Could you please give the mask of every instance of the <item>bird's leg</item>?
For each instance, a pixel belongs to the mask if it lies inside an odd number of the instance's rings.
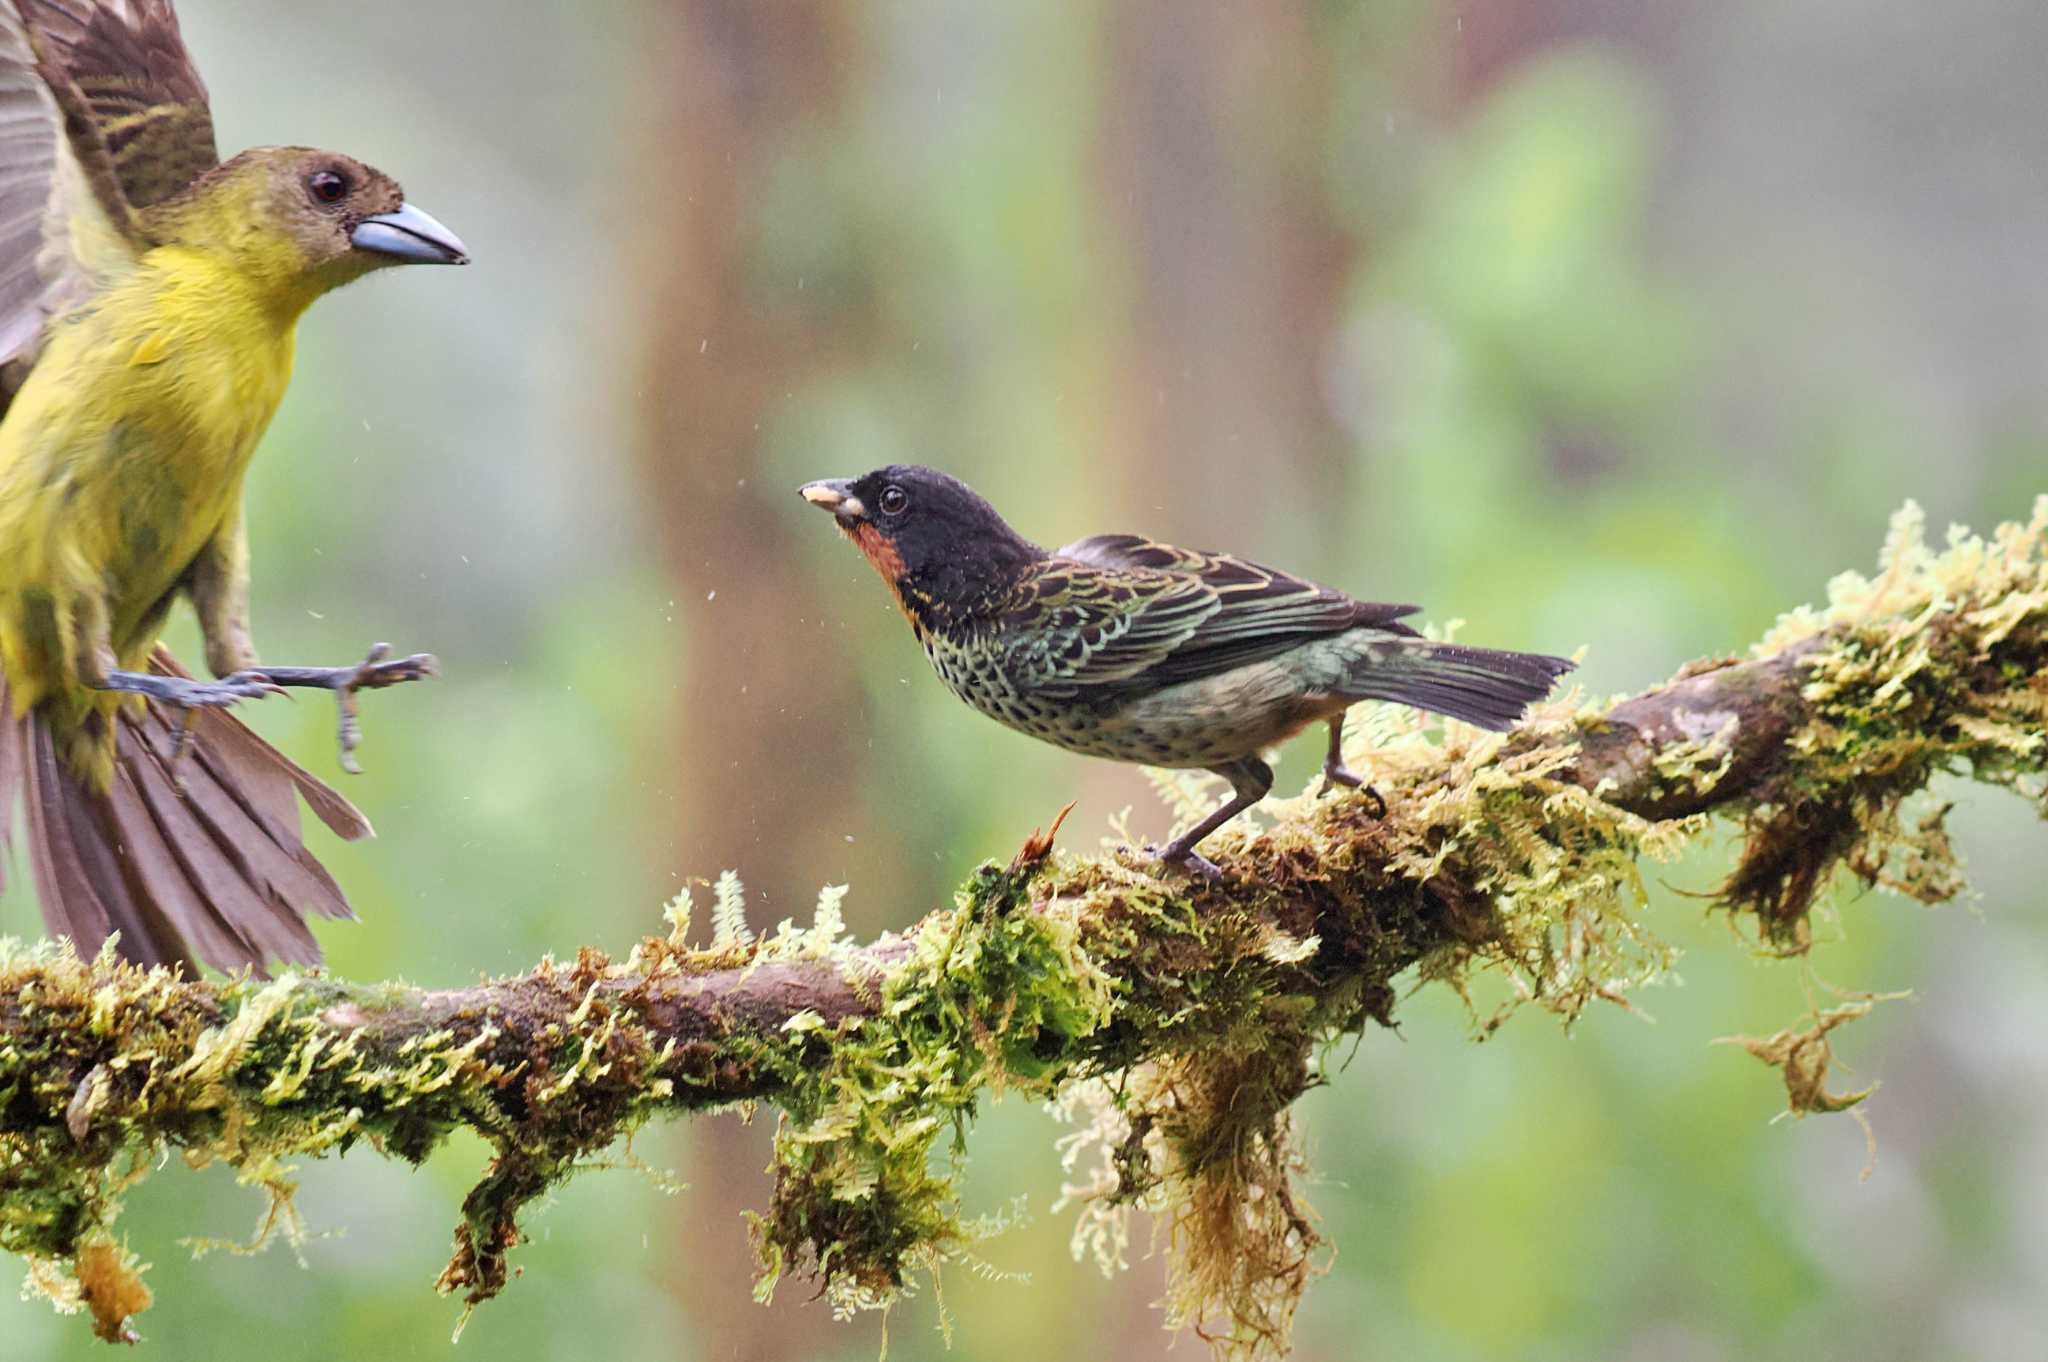
[[[126,671],[119,668],[113,647],[106,601],[97,595],[83,592],[69,603],[70,661],[78,682],[91,690],[141,695],[181,714],[168,767],[173,780],[182,790],[182,764],[189,750],[200,711],[207,708],[224,708],[245,699],[283,693],[279,688],[252,678],[231,678],[209,683],[178,675]],[[153,632],[170,600],[168,596],[144,616],[144,632]]]
[[[1373,801],[1376,807],[1374,818],[1384,819],[1387,811],[1385,800],[1375,788],[1366,782],[1364,778],[1348,768],[1343,759],[1342,745],[1345,714],[1339,713],[1329,721],[1329,743],[1323,770],[1324,784],[1318,795],[1327,795],[1334,786],[1363,790]]]
[[[92,690],[143,695],[166,706],[186,711],[188,720],[196,709],[231,706],[241,700],[282,693],[278,687],[253,677],[233,677],[210,683],[189,678],[121,670],[117,668],[106,604],[98,595],[82,594],[70,603],[69,631],[72,642],[72,661],[79,683]]]
[[[93,689],[142,695],[182,713],[173,741],[168,771],[180,792],[184,791],[183,765],[195,738],[195,726],[200,709],[229,707],[243,699],[285,694],[283,689],[258,677],[239,675],[209,682],[193,678],[109,669],[85,683]]]
[[[95,679],[86,679],[85,683],[90,689],[143,695],[168,706],[188,710],[209,707],[226,707],[244,699],[284,693],[280,686],[268,683],[259,676],[241,675],[211,682],[188,678],[107,669]]]
[[[1222,873],[1219,867],[1196,852],[1195,848],[1200,842],[1246,809],[1264,798],[1273,784],[1273,772],[1265,762],[1256,758],[1249,758],[1212,770],[1232,782],[1234,796],[1190,830],[1163,848],[1152,848],[1163,863],[1182,867],[1211,879],[1220,878]]]
[[[207,667],[219,679],[253,669],[259,665],[250,630],[249,581],[249,555],[243,517],[237,512],[230,523],[212,536],[187,570],[184,585],[199,618]]]
[[[432,654],[417,654],[389,660],[390,644],[375,644],[362,662],[349,667],[293,667],[259,666],[234,673],[228,681],[254,680],[276,687],[325,689],[335,692],[340,713],[338,736],[341,766],[352,774],[361,772],[353,754],[361,739],[356,693],[438,676],[438,661]]]

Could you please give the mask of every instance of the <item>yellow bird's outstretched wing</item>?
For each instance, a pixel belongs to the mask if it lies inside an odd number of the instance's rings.
[[[106,149],[120,193],[130,209],[143,209],[174,195],[220,163],[206,88],[185,46],[170,0],[12,0],[31,33],[43,76],[57,94],[59,106],[77,114],[86,126],[72,128],[74,142],[89,132]],[[89,149],[76,147],[81,159],[90,159]]]
[[[145,246],[134,213],[171,196],[219,163],[206,91],[183,43],[169,0],[0,0],[0,367],[0,411],[26,375],[50,319],[82,302],[105,278],[125,271]]]
[[[93,243],[73,241],[74,219],[99,216],[100,250],[119,240],[86,186],[84,175],[65,138],[62,116],[41,73],[25,26],[11,0],[0,0],[0,363],[11,364],[6,390],[17,388],[27,360],[32,358],[47,320],[81,301],[93,288],[93,272],[82,257],[95,249]]]

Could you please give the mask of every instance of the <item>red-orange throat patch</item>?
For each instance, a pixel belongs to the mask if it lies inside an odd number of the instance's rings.
[[[916,619],[903,595],[902,581],[906,574],[906,567],[893,541],[872,524],[862,522],[849,526],[842,523],[841,529],[859,549],[891,589],[905,615],[915,624]]]
[[[905,565],[894,543],[872,524],[861,522],[849,527],[843,526],[844,531],[884,579],[893,587],[906,573]]]

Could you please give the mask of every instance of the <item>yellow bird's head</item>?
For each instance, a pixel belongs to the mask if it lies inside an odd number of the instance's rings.
[[[401,264],[467,264],[469,257],[462,241],[432,216],[406,202],[398,182],[382,172],[343,154],[301,147],[267,147],[248,150],[207,172],[177,196],[144,211],[151,235],[159,245],[185,247],[226,255],[246,277],[303,306],[317,296],[385,266]]]

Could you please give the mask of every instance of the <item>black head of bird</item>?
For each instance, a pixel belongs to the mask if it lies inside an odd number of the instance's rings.
[[[985,499],[958,480],[930,468],[893,464],[854,480],[815,481],[800,489],[806,500],[832,513],[838,524],[895,593],[902,608],[918,629],[939,628],[970,618],[1026,566],[1045,557],[1045,552],[1018,534]]]

